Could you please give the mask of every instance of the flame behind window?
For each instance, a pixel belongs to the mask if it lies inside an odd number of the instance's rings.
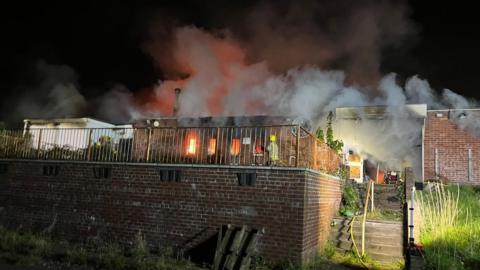
[[[197,145],[198,141],[197,136],[197,134],[193,132],[191,132],[187,134],[186,139],[186,149],[185,154],[188,156],[192,156],[196,154],[198,146]]]
[[[216,139],[214,138],[210,138],[208,142],[207,154],[210,155],[214,155],[216,151]]]
[[[236,138],[234,138],[233,140],[232,138],[230,149],[230,154],[235,156],[239,154],[240,152],[240,139]]]

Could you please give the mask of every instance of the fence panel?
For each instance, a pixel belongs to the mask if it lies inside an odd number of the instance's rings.
[[[0,158],[36,159],[45,160],[97,161],[120,162],[140,162],[161,163],[237,165],[250,166],[267,166],[302,167],[330,171],[339,167],[341,158],[323,143],[318,141],[314,136],[298,126],[292,125],[272,126],[190,127],[132,128],[74,128],[58,129],[54,128],[21,130],[0,130]]]

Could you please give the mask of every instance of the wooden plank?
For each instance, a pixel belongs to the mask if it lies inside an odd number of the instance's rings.
[[[223,269],[223,266],[221,264],[223,256],[225,253],[226,247],[228,243],[233,230],[232,226],[230,225],[231,224],[227,225],[227,230],[219,246],[217,246],[217,248],[214,263],[214,270],[218,270]],[[217,254],[218,252],[218,256]]]
[[[240,266],[239,270],[250,270],[252,258],[251,256],[247,256],[242,259],[242,262]]]
[[[260,232],[256,231],[247,245],[245,251],[245,253],[249,256],[255,255],[256,252],[257,254],[257,244],[260,236]]]
[[[231,254],[228,255],[226,261],[225,265],[227,270],[233,270],[241,254],[242,248],[248,236],[248,227],[244,225],[241,230],[237,232],[230,248]]]
[[[223,226],[220,226],[219,232],[218,233],[217,242],[214,259],[214,268],[212,269],[217,269],[219,263],[217,262],[220,260],[219,258],[221,254],[219,249],[221,245],[222,242]]]

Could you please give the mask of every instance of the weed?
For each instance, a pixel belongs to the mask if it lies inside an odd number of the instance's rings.
[[[348,181],[346,181],[344,189],[342,195],[342,205],[340,209],[340,213],[344,216],[352,216],[358,211],[359,207],[360,196],[358,190]]]
[[[431,269],[480,269],[480,256],[478,252],[480,248],[480,204],[479,195],[475,188],[469,187],[447,187],[438,183],[432,185],[430,189],[422,192],[418,192],[416,199],[416,209],[418,212],[417,224],[420,229],[420,240],[424,247],[427,261],[427,266]]]

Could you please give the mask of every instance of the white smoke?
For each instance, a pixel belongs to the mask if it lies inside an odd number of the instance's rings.
[[[95,116],[100,119],[104,119],[111,122],[116,123],[128,123],[137,118],[141,117],[143,113],[140,112],[135,104],[132,92],[122,85],[117,85],[98,98],[95,112]]]
[[[339,70],[323,70],[317,66],[309,65],[292,68],[281,74],[276,74],[267,68],[268,64],[264,62],[250,63],[245,59],[245,52],[240,45],[229,33],[219,35],[191,26],[178,28],[175,32],[177,46],[174,51],[177,66],[182,66],[184,71],[189,69],[189,77],[181,80],[162,82],[156,89],[157,97],[173,102],[173,87],[182,87],[179,116],[203,116],[276,115],[296,117],[309,120],[316,127],[324,127],[326,116],[338,107],[385,106],[385,118],[375,121],[364,119],[343,125],[336,124],[334,135],[345,142],[347,148],[353,148],[371,159],[383,162],[387,167],[398,169],[404,165],[415,166],[419,173],[421,161],[421,133],[424,120],[414,114],[404,105],[411,104],[427,104],[428,108],[438,109],[449,108],[472,108],[472,102],[446,88],[440,97],[427,81],[415,75],[407,79],[404,86],[399,83],[394,73],[388,74],[379,80],[378,84],[364,87],[348,83],[344,72]],[[470,126],[469,130],[480,130],[480,124],[465,117],[460,126],[465,127]]]
[[[444,90],[440,97],[427,81],[416,76],[407,79],[405,85],[400,84],[394,73],[382,77],[379,69],[381,52],[385,47],[397,45],[415,30],[407,16],[409,10],[403,1],[393,4],[374,1],[358,4],[354,1],[349,5],[319,6],[312,0],[308,9],[289,5],[285,13],[274,10],[268,4],[255,9],[248,17],[250,21],[240,38],[227,30],[206,30],[191,25],[169,29],[169,40],[162,35],[157,37],[155,29],[150,29],[152,35],[142,48],[151,55],[156,65],[171,76],[153,86],[147,104],[140,104],[128,89],[120,86],[108,91],[95,102],[94,115],[108,121],[125,122],[141,117],[171,116],[175,100],[173,88],[181,87],[178,116],[198,117],[207,116],[282,115],[307,119],[316,127],[324,127],[326,116],[339,107],[374,106],[385,106],[387,118],[377,121],[368,121],[362,118],[352,124],[336,126],[335,135],[346,143],[347,147],[354,147],[365,155],[394,167],[402,163],[417,164],[422,120],[411,116],[405,105],[418,103],[427,104],[429,108],[438,109],[446,108],[467,109],[475,107],[475,103],[449,90]],[[65,117],[78,116],[86,110],[86,101],[78,90],[77,76],[72,69],[66,66],[59,67],[43,64],[38,69],[47,71],[38,95],[29,93],[22,101],[19,109],[24,115],[29,114],[38,117]],[[480,123],[468,115],[461,118],[460,126],[476,132],[480,132]],[[322,18],[320,24],[315,18]],[[319,12],[326,16],[317,16]]]
[[[115,123],[122,123],[129,122],[145,113],[145,112],[136,106],[132,93],[128,89],[121,85],[117,85],[111,89],[105,91],[103,95],[93,100],[89,100],[81,93],[81,89],[78,79],[78,75],[72,67],[65,65],[59,65],[47,63],[43,60],[38,60],[35,67],[40,82],[36,85],[20,87],[19,94],[9,101],[15,109],[11,115],[9,120],[16,123],[20,123],[24,118],[42,118],[46,119],[57,118],[88,117],[97,117],[103,120]]]

